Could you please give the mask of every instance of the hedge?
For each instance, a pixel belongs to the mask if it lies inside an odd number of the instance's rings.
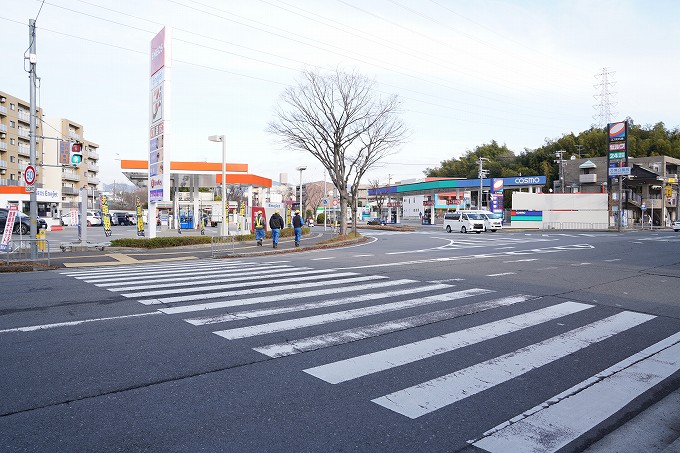
[[[148,248],[161,248],[183,246],[202,244],[210,244],[213,236],[181,236],[177,236],[148,238],[129,238],[115,239],[111,241],[111,247]],[[248,234],[246,235],[236,235],[232,236],[235,242],[250,241],[255,241],[255,234]],[[294,236],[294,230],[290,228],[281,229],[281,237],[290,237]],[[302,234],[309,234],[310,229],[303,226]],[[266,232],[266,238],[271,238],[271,232]]]

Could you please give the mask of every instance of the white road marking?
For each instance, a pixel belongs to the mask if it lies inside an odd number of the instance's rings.
[[[472,289],[423,297],[402,301],[325,314],[250,326],[212,332],[227,339],[236,339],[295,329],[362,317],[433,304],[441,302],[484,294],[492,292],[491,290],[475,288]]]
[[[573,302],[564,303],[481,325],[383,350],[303,370],[307,373],[332,384],[336,384],[403,365],[426,359],[431,357],[514,332],[588,309],[594,306]]]
[[[281,357],[347,343],[437,322],[481,312],[526,301],[536,297],[527,295],[516,295],[493,300],[480,302],[452,308],[389,321],[306,338],[253,348],[256,351],[271,357]]]
[[[537,269],[538,270],[552,270],[557,269],[559,268],[554,266],[550,266],[548,267]]]
[[[158,288],[164,288],[163,291],[150,291],[143,293],[138,293],[144,296],[162,294],[169,294],[185,292],[193,292],[209,288],[211,286],[200,286],[228,282],[233,284],[228,287],[233,288],[247,286],[252,286],[253,281],[259,282],[269,280],[268,273],[263,274],[242,276],[227,276],[220,278],[215,277],[202,280],[194,280],[190,277],[183,279],[174,279],[170,281],[154,281],[153,284],[148,283],[138,286],[128,286],[112,288],[106,288],[110,291],[116,292],[151,289]],[[291,281],[290,277],[299,276],[303,277],[318,274],[328,274],[329,270],[310,270],[306,268],[291,270],[285,270],[286,279],[277,278],[276,282],[284,282]],[[185,287],[192,284],[192,287],[186,290],[165,290],[167,288],[172,288]],[[273,271],[277,276],[281,275],[281,271]],[[140,282],[133,282],[133,285],[138,285]]]
[[[340,268],[336,268],[336,270],[345,270],[364,269],[380,267],[412,266],[419,264],[425,264],[435,262],[447,262],[454,261],[475,260],[487,258],[493,258],[509,256],[537,254],[555,253],[567,251],[586,250],[594,249],[594,246],[587,244],[576,244],[574,245],[568,245],[540,248],[529,249],[522,251],[498,252],[493,253],[479,254],[460,256],[443,257],[388,263],[384,263],[344,267]]]
[[[602,261],[609,262],[621,261],[621,258],[616,258],[618,259],[610,259],[604,260]]]
[[[187,296],[183,296],[155,299],[151,299],[147,301],[140,300],[139,302],[147,304],[160,304],[174,302],[182,302],[192,300],[201,300],[207,297],[230,297],[244,295],[258,295],[263,293],[278,292],[290,290],[300,291],[300,284],[296,284],[275,286],[217,293],[211,293]],[[174,307],[159,309],[162,313],[171,314],[182,313],[229,307],[237,305],[245,305],[245,300],[238,301],[228,300],[208,303]],[[360,290],[366,290],[371,288],[371,284],[365,285],[351,286],[336,288],[325,288],[321,290],[311,291],[303,291],[295,294],[295,297],[315,296]],[[388,278],[381,276],[365,276],[340,280],[305,283],[304,288],[324,286],[332,286],[350,283],[369,282]],[[268,295],[263,297],[247,299],[248,303],[271,302],[272,296]]]
[[[451,279],[433,280],[427,282],[430,283],[441,283],[456,282],[463,281],[466,279],[460,278],[449,278]]]
[[[593,264],[588,262],[587,262],[584,262],[580,263],[572,263],[571,266],[580,266]]]
[[[375,255],[372,254],[360,254],[352,256],[356,258],[361,257],[371,257]]]
[[[198,292],[211,291],[225,289],[230,289],[251,286],[259,284],[263,281],[272,281],[271,278],[263,278],[260,276],[256,276],[255,281],[246,281],[239,283],[232,283],[228,279],[229,283],[214,285],[205,285],[200,287],[182,288],[175,288],[164,290],[145,291],[130,293],[122,293],[121,295],[128,298],[134,298],[156,296],[170,294],[184,294]],[[288,278],[279,278],[273,279],[273,282],[280,283],[298,282],[305,285],[308,281],[328,278],[332,270],[326,269],[319,270],[307,271],[305,272],[312,275],[300,276],[296,276]],[[353,276],[358,274],[350,272],[332,274],[334,278]],[[220,297],[206,292],[203,297]],[[248,279],[253,280],[249,276]]]
[[[170,271],[183,269],[204,268],[233,268],[245,264],[240,262],[236,263],[232,262],[217,262],[210,260],[191,260],[186,262],[180,263],[148,264],[139,264],[128,266],[112,268],[92,270],[72,271],[60,272],[60,274],[70,276],[76,278],[84,278],[101,276],[130,275],[141,274],[158,271]]]
[[[192,268],[169,272],[149,273],[142,275],[112,277],[110,278],[84,279],[85,282],[92,283],[103,287],[110,286],[123,285],[127,283],[139,284],[144,282],[175,281],[172,277],[183,277],[184,280],[205,278],[210,275],[218,275],[225,276],[227,275],[236,276],[244,274],[249,275],[255,275],[275,273],[287,269],[292,269],[292,266],[286,265],[263,268],[247,269],[236,269],[232,270],[223,268],[219,269],[211,270]],[[198,274],[191,277],[187,274]]]
[[[504,261],[504,263],[508,263],[525,262],[530,262],[540,260],[537,258],[531,258],[527,259],[520,259],[516,260]]]
[[[327,260],[335,259],[335,257],[321,257],[319,258],[314,258],[310,259],[310,261]]]
[[[19,332],[28,332],[68,326],[73,326],[93,322],[105,321],[138,317],[161,314],[159,311],[153,311],[155,312],[141,313],[142,314],[125,315],[113,317],[98,318],[75,321],[47,324],[15,328],[0,330],[0,333]]]
[[[628,358],[517,417],[504,423],[484,434],[480,440],[470,442],[476,446],[490,452],[522,451],[531,452],[554,452],[567,445],[621,410],[634,399],[680,370],[680,332]]]
[[[654,316],[630,312],[623,312],[504,355],[396,392],[371,400],[377,404],[413,419],[434,411],[514,378],[580,350],[592,344],[603,340],[655,318]]]
[[[503,272],[505,273],[488,274],[485,276],[490,277],[502,276],[509,275],[513,275],[517,273],[513,272]]]
[[[411,288],[382,292],[356,295],[358,296],[345,297],[319,302],[308,303],[278,307],[244,311],[215,316],[207,317],[185,319],[186,322],[195,325],[205,325],[268,316],[279,314],[310,310],[354,303],[380,299],[391,297],[395,297],[432,290],[442,289],[451,287],[451,285],[435,285],[437,286]],[[417,284],[417,281],[404,279],[400,280],[379,282],[372,283],[371,289],[383,287],[389,287],[407,284]]]

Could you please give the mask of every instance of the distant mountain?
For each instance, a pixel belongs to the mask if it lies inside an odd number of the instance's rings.
[[[129,193],[135,191],[135,186],[131,184],[117,183],[110,184],[103,184],[103,191],[106,192],[117,192],[115,193],[125,192]]]

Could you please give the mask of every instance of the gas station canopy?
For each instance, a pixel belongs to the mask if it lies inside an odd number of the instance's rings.
[[[182,162],[170,161],[170,177],[177,182],[198,177],[199,187],[216,187],[222,184],[222,163],[208,162]],[[248,174],[248,164],[226,163],[226,185],[242,185],[268,188],[272,188],[272,180],[256,175]],[[121,160],[121,172],[134,184],[138,187],[146,187],[148,180],[148,160]]]

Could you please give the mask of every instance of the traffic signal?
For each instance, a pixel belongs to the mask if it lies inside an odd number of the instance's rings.
[[[79,166],[83,160],[82,147],[82,142],[77,142],[72,143],[70,157],[70,164],[75,167]]]

